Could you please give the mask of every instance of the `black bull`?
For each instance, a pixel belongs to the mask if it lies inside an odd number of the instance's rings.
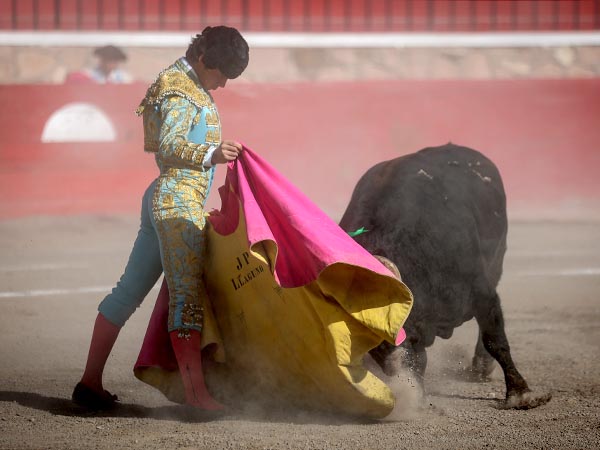
[[[494,164],[479,152],[468,148],[447,144],[380,163],[370,169],[359,181],[339,225],[348,232],[363,228],[367,231],[355,237],[356,241],[373,254],[388,258],[398,267],[403,280],[414,294],[414,307],[405,325],[407,340],[402,344],[407,364],[422,381],[427,363],[426,348],[432,345],[436,336],[449,339],[455,328],[474,317],[479,325],[479,336],[471,369],[471,375],[483,380],[492,372],[494,359],[501,365],[506,383],[506,407],[529,408],[548,402],[550,394],[534,394],[516,368],[510,353],[497,287],[501,277],[507,237],[506,197],[500,175]],[[385,343],[370,352],[389,376],[399,368],[394,364],[396,347]]]

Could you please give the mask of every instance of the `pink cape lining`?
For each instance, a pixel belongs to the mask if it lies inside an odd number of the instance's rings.
[[[277,242],[278,250],[275,271],[275,278],[282,287],[287,288],[303,286],[317,279],[322,270],[333,263],[344,263],[365,268],[382,275],[393,276],[390,271],[358,244],[342,229],[293,185],[254,152],[245,146],[243,152],[236,162],[228,163],[228,172],[224,186],[219,189],[223,204],[220,212],[212,212],[208,219],[218,234],[227,235],[237,226],[238,207],[230,198],[229,192],[233,191],[241,200],[246,220],[249,247],[260,241],[269,240]]]

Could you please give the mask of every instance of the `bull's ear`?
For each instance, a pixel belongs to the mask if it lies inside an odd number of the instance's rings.
[[[373,255],[376,259],[382,263],[394,276],[400,280],[401,280],[401,276],[399,271],[397,267],[392,261],[387,258],[383,256],[377,255]]]

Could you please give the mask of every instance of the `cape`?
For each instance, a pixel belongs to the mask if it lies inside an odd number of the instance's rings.
[[[233,408],[258,403],[270,408],[293,407],[374,418],[384,417],[394,408],[395,398],[389,387],[363,366],[363,356],[384,340],[399,345],[405,337],[402,327],[412,307],[413,297],[406,285],[364,249],[278,172],[246,146],[240,157],[229,165],[225,183],[219,190],[222,203],[221,210],[210,213],[207,229],[208,263],[205,269],[205,280],[211,303],[206,306],[201,350],[207,387],[218,400]],[[172,401],[184,403],[184,392],[167,332],[168,290],[163,283],[134,372],[139,379],[159,389]]]

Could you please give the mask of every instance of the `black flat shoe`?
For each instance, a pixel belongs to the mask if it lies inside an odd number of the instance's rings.
[[[118,397],[105,390],[100,394],[80,382],[76,386],[72,395],[72,401],[77,405],[93,411],[113,409],[118,401]]]

